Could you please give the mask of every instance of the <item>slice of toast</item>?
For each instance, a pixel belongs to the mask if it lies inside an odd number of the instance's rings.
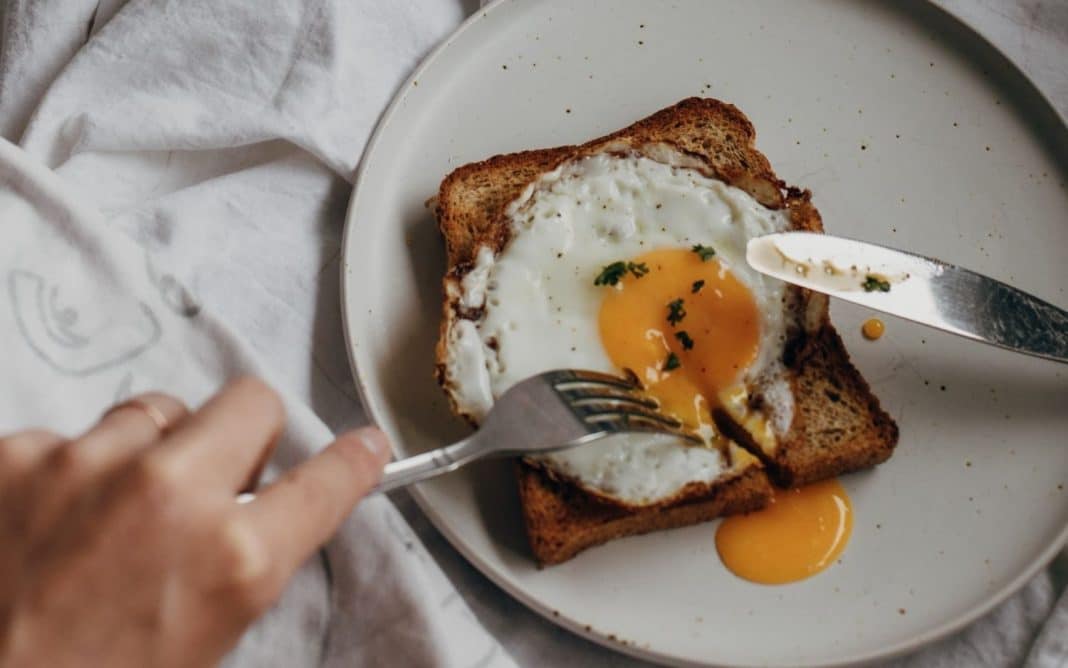
[[[630,508],[606,501],[576,485],[553,475],[551,471],[521,460],[516,468],[525,525],[532,551],[539,564],[548,565],[564,562],[586,549],[620,537],[685,526],[711,520],[721,516],[759,510],[767,505],[772,491],[764,470],[759,466],[747,466],[736,476],[718,483],[713,487],[689,498],[649,508]]]
[[[766,207],[787,212],[792,230],[822,231],[822,223],[809,192],[787,186],[775,176],[766,158],[756,150],[754,127],[736,107],[717,100],[690,98],[610,135],[584,144],[501,155],[458,168],[443,180],[433,208],[446,246],[448,266],[446,285],[462,278],[471,268],[479,245],[487,244],[499,252],[511,234],[503,211],[534,179],[566,162],[606,151],[617,152],[665,143],[695,160],[710,175],[747,192]],[[825,296],[790,287],[788,308],[797,309],[804,324],[789,336],[784,356],[795,404],[790,428],[771,445],[762,445],[743,428],[739,414],[720,410],[715,417],[722,430],[758,456],[775,482],[783,486],[798,485],[868,467],[887,460],[897,442],[897,428],[851,363],[838,335],[829,322]],[[542,564],[560,563],[586,548],[618,537],[700,522],[725,514],[750,510],[766,505],[770,490],[764,470],[754,465],[696,495],[685,495],[668,504],[633,508],[610,503],[535,463],[523,461],[516,467],[525,523],[535,557]],[[447,298],[438,350],[437,378],[445,386],[444,352],[447,328],[458,307]]]

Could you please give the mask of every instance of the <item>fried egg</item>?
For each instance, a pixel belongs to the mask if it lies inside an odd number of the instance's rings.
[[[495,398],[524,378],[554,368],[572,368],[635,373],[665,413],[675,416],[704,438],[704,448],[667,435],[623,434],[578,448],[545,456],[542,463],[592,492],[634,507],[668,501],[693,482],[710,484],[753,462],[751,458],[732,457],[728,442],[718,431],[712,414],[721,409],[746,428],[761,447],[771,452],[776,435],[788,431],[794,406],[781,361],[791,322],[785,284],[751,269],[744,258],[748,239],[789,229],[788,214],[762,206],[750,194],[709,175],[703,164],[665,144],[599,153],[565,163],[537,179],[505,211],[509,237],[501,249],[487,243],[479,247],[474,262],[462,279],[446,281],[447,299],[458,306],[445,334],[445,385],[459,411],[479,421],[487,414]],[[753,396],[761,396],[760,410],[753,410]]]

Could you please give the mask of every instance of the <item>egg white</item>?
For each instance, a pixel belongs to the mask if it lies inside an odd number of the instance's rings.
[[[784,302],[785,284],[751,269],[744,258],[747,240],[789,228],[786,214],[764,207],[749,194],[694,169],[692,160],[665,145],[652,145],[622,154],[605,152],[564,164],[536,180],[506,211],[511,237],[500,253],[485,245],[479,248],[473,269],[460,281],[447,284],[447,295],[478,319],[455,318],[448,327],[444,360],[447,386],[458,409],[480,421],[497,397],[521,379],[553,368],[576,368],[618,373],[601,344],[597,317],[606,288],[593,285],[603,266],[655,250],[706,245],[753,294],[760,317],[759,353],[739,382],[749,385],[759,381],[772,399],[771,417],[777,430],[784,433],[792,418],[792,400],[781,379],[781,361],[788,323]],[[729,471],[730,464],[718,449],[694,447],[673,437],[634,434],[618,436],[543,458],[547,465],[591,490],[633,506],[668,500],[690,482],[711,483]]]

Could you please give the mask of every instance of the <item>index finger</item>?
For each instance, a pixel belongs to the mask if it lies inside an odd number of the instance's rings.
[[[269,457],[284,426],[285,416],[284,407],[277,393],[259,379],[245,376],[232,381],[164,438],[159,447],[149,455],[194,473],[199,479],[230,492],[242,489]]]
[[[316,549],[333,535],[358,501],[364,497],[380,479],[383,467],[390,459],[391,451],[385,435],[376,428],[365,428],[341,435],[329,446],[307,461],[289,471],[262,491],[254,500],[241,506],[240,511],[279,560],[278,567],[286,577],[298,568]]]

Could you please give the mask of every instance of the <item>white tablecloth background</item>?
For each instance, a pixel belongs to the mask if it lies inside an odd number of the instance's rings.
[[[472,0],[0,0],[0,136],[0,316],[0,431],[41,423],[74,433],[117,399],[151,388],[163,387],[196,404],[228,377],[241,371],[259,373],[284,392],[291,421],[275,466],[290,466],[328,441],[332,432],[364,422],[345,358],[338,309],[338,256],[342,222],[354,169],[375,120],[406,73],[478,4]],[[509,598],[462,561],[403,493],[364,503],[322,555],[305,566],[278,606],[248,634],[227,663],[234,666],[390,665],[504,666],[519,665],[641,665],[555,628]],[[1068,659],[1068,566],[1062,558],[991,615],[962,634],[902,661],[908,665],[1007,665],[1062,666]],[[944,0],[1021,64],[1063,112],[1068,109],[1068,1]]]

